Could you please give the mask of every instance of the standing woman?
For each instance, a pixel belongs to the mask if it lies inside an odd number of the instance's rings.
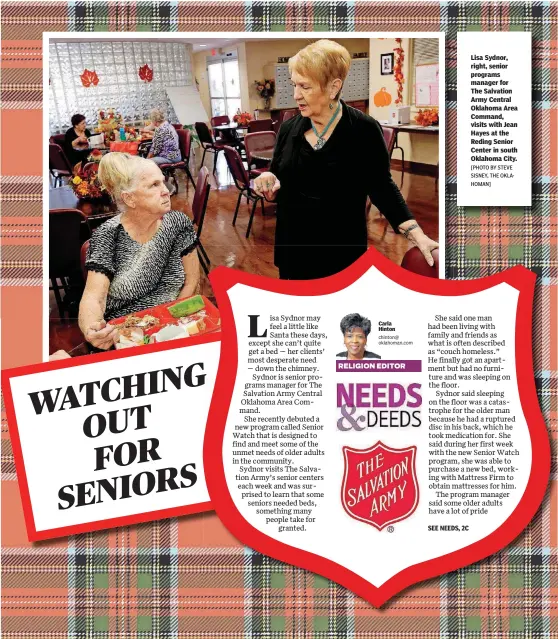
[[[72,126],[66,131],[65,138],[65,152],[72,167],[81,162],[85,163],[90,152],[88,138],[92,136],[90,132],[86,127],[86,119],[84,115],[80,114],[74,114],[71,119]]]
[[[270,200],[277,200],[277,222],[275,242],[275,262],[281,279],[311,279],[329,276],[349,266],[367,250],[366,200],[367,195],[389,221],[396,233],[401,233],[420,249],[429,264],[434,265],[431,251],[439,245],[426,236],[415,221],[391,176],[390,162],[381,127],[376,120],[346,105],[339,97],[352,60],[347,50],[338,43],[328,40],[320,40],[307,46],[289,60],[289,69],[300,114],[284,123],[280,129],[270,170],[255,180],[255,190]]]

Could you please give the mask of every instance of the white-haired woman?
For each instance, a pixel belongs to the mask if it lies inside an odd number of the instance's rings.
[[[181,161],[181,155],[178,136],[174,127],[166,120],[163,112],[159,109],[152,109],[150,116],[154,129],[153,139],[151,148],[147,157],[151,159],[158,164],[162,164],[173,163]]]
[[[159,167],[149,160],[123,153],[111,153],[102,158],[99,168],[99,178],[118,205],[120,213],[103,224],[93,233],[86,259],[87,279],[79,310],[79,325],[87,341],[97,348],[106,350],[112,346],[116,337],[115,328],[106,322],[111,319],[136,312],[179,298],[188,297],[196,293],[199,282],[199,263],[196,250],[197,237],[191,222],[183,212],[170,210],[170,196]]]
[[[376,120],[346,105],[339,97],[352,60],[346,49],[334,41],[320,40],[305,47],[289,60],[289,69],[300,114],[284,123],[280,129],[270,170],[255,180],[255,190],[270,200],[277,199],[277,221],[275,243],[275,263],[282,279],[310,279],[328,276],[346,268],[367,250],[366,200],[367,195],[389,221],[396,233],[402,233],[420,249],[429,264],[433,264],[431,251],[439,245],[424,234],[410,212],[390,173],[390,162],[380,125]]]

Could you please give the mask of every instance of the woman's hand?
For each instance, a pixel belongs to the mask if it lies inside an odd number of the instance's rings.
[[[434,266],[434,259],[432,255],[432,250],[439,248],[439,244],[426,235],[414,220],[411,220],[400,225],[399,230],[404,233],[410,227],[411,229],[406,236],[409,241],[420,250],[429,266]]]
[[[267,200],[271,201],[275,200],[276,192],[281,188],[280,182],[274,174],[270,172],[265,172],[254,180],[254,190],[259,195],[263,195]]]
[[[85,144],[88,144],[88,140],[86,136],[82,135],[77,138],[72,142],[72,147],[76,148]]]
[[[100,349],[107,350],[114,345],[118,337],[118,332],[115,326],[109,324],[108,325],[104,319],[98,322],[93,322],[84,332],[85,339],[95,347]]]

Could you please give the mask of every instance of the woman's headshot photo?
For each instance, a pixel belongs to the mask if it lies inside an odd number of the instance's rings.
[[[340,326],[346,350],[336,354],[336,358],[353,360],[372,359],[381,359],[380,355],[366,349],[368,336],[371,330],[371,323],[369,319],[357,313],[345,315],[341,321]]]

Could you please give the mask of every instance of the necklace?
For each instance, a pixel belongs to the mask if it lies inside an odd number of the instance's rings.
[[[320,135],[311,119],[312,129],[317,138],[317,143],[313,146],[314,150],[320,150],[325,144],[324,137],[332,124],[336,118],[339,112],[341,104],[339,101],[337,108],[335,112]]]

